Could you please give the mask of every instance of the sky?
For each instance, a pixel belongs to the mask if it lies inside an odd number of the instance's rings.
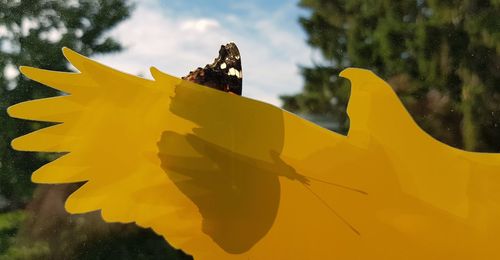
[[[314,53],[306,43],[306,36],[298,22],[299,16],[307,15],[307,11],[297,7],[297,0],[210,1],[196,0],[192,1],[176,0],[139,0],[131,17],[109,32],[125,45],[125,51],[118,53],[92,57],[101,62],[130,74],[139,74],[149,79],[149,67],[154,66],[166,73],[180,77],[197,68],[213,62],[221,45],[231,41],[236,43],[241,53],[243,73],[243,95],[252,98],[280,106],[279,95],[297,93],[302,89],[303,81],[299,73],[299,65],[311,65]]]

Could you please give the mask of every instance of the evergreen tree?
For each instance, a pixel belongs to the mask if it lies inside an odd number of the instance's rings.
[[[60,49],[65,46],[75,50],[87,56],[112,52],[121,51],[121,45],[111,37],[105,36],[107,32],[130,15],[131,5],[123,0],[82,0],[78,1],[54,0],[49,1],[37,0],[0,0],[0,7],[0,156],[0,198],[3,202],[0,210],[5,210],[21,208],[31,199],[31,194],[34,186],[30,181],[30,174],[48,160],[34,153],[15,152],[11,148],[9,143],[12,139],[42,126],[43,124],[11,119],[6,113],[6,107],[24,101],[58,95],[55,90],[45,87],[39,87],[36,82],[27,79],[19,74],[17,67],[21,65],[26,65],[53,70],[68,71],[67,63]]]
[[[76,187],[75,185],[44,185],[36,186],[30,182],[30,175],[37,168],[51,159],[39,154],[13,151],[10,146],[10,141],[14,138],[47,125],[39,122],[27,122],[10,118],[6,113],[6,108],[12,105],[23,101],[59,95],[60,93],[50,88],[37,86],[37,83],[19,75],[18,66],[25,65],[59,71],[69,71],[68,64],[61,51],[63,45],[87,56],[120,51],[123,47],[106,33],[130,15],[133,6],[126,0],[0,0],[0,259],[97,259],[117,257],[121,259],[152,259],[175,258],[184,254],[174,250],[159,236],[148,230],[142,230],[134,225],[105,224],[97,213],[71,216],[64,211],[63,205],[66,198]],[[32,192],[37,187],[34,198]]]
[[[18,74],[17,66],[24,65],[59,71],[69,71],[68,64],[61,51],[62,47],[66,46],[86,56],[120,51],[122,47],[116,40],[106,34],[111,29],[130,16],[133,5],[127,0],[0,0],[0,208],[0,259],[105,259],[109,258],[130,259],[192,259],[181,251],[173,249],[159,236],[150,230],[142,229],[133,224],[109,224],[104,222],[98,212],[78,215],[70,215],[64,211],[64,201],[79,185],[35,185],[30,182],[30,174],[43,164],[60,155],[54,154],[51,158],[35,153],[18,152],[11,149],[10,140],[48,124],[11,119],[6,113],[6,108],[19,102],[63,94],[50,88],[41,87],[36,83]]]
[[[329,114],[342,124],[342,131],[348,128],[345,108],[348,95],[348,83],[336,77],[343,68],[350,66],[368,68],[389,81],[420,126],[439,139],[452,145],[470,150],[491,151],[500,151],[500,21],[498,17],[500,10],[500,1],[494,0],[471,1],[439,0],[385,0],[381,1],[343,0],[302,0],[299,5],[311,11],[309,16],[300,18],[300,22],[308,35],[308,44],[320,50],[324,58],[323,64],[301,69],[306,83],[302,93],[290,96],[283,96],[284,108],[298,112]]]

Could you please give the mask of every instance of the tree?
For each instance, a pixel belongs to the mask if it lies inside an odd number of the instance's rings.
[[[496,19],[500,11],[500,2],[495,0],[470,1],[406,0],[363,1],[359,0],[302,0],[299,5],[309,10],[311,14],[299,20],[308,35],[308,44],[320,50],[324,58],[323,64],[301,69],[306,82],[303,92],[296,95],[282,97],[285,108],[294,111],[313,113],[330,113],[342,124],[345,131],[349,126],[345,113],[345,108],[348,94],[346,81],[337,81],[338,72],[348,66],[362,67],[370,69],[389,81],[420,126],[442,141],[469,150],[500,151],[500,133],[499,129],[500,113],[500,20]]]
[[[102,54],[121,50],[121,44],[104,34],[130,15],[131,5],[124,0],[105,0],[55,1],[25,0],[21,1],[3,0],[0,4],[0,73],[0,124],[2,129],[0,133],[0,195],[6,200],[4,210],[23,207],[31,198],[31,193],[34,187],[30,182],[30,173],[48,160],[33,153],[22,153],[14,151],[10,148],[10,141],[14,138],[41,126],[41,123],[27,123],[9,118],[6,113],[6,107],[20,102],[33,99],[58,95],[54,89],[36,87],[36,83],[20,76],[17,67],[21,65],[27,65],[54,70],[68,70],[66,61],[62,55],[61,48],[66,46],[86,55]]]
[[[69,71],[68,64],[61,51],[63,45],[85,55],[89,56],[120,51],[123,46],[105,33],[130,16],[133,5],[127,0],[21,0],[0,0],[0,193],[0,259],[89,259],[112,258],[118,256],[122,259],[149,259],[179,256],[161,237],[148,230],[143,230],[133,225],[107,224],[102,221],[98,213],[70,216],[64,210],[64,199],[77,187],[73,185],[33,185],[30,181],[30,174],[43,164],[60,155],[54,154],[51,159],[35,153],[18,152],[11,149],[10,141],[14,138],[47,125],[39,122],[27,122],[10,118],[6,113],[6,108],[19,102],[63,94],[52,89],[36,86],[37,83],[20,76],[17,67],[24,65],[59,71]]]

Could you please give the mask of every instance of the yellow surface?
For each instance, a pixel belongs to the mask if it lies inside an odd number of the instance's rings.
[[[500,259],[500,154],[471,153],[456,149],[436,141],[417,126],[388,84],[369,71],[353,68],[345,69],[340,75],[351,80],[352,90],[348,108],[351,125],[348,137],[331,132],[271,105],[204,87],[170,76],[152,68],[153,81],[122,73],[86,58],[68,49],[63,49],[64,55],[81,73],[65,73],[22,67],[22,73],[32,79],[65,92],[70,95],[24,102],[8,108],[11,117],[61,123],[15,139],[12,144],[15,149],[26,151],[71,152],[37,170],[31,178],[36,183],[63,183],[88,181],[67,199],[66,208],[71,214],[101,210],[103,218],[110,222],[134,222],[143,227],[149,227],[166,238],[168,242],[199,259]]]

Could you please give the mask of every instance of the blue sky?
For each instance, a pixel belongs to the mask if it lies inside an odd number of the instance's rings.
[[[124,22],[110,32],[127,46],[125,51],[117,54],[94,57],[99,61],[129,73],[140,74],[150,78],[148,71],[150,66],[155,66],[167,73],[177,76],[182,76],[199,66],[211,63],[217,54],[220,45],[230,41],[236,42],[241,52],[243,71],[243,95],[280,106],[279,95],[299,92],[303,82],[298,70],[298,65],[309,65],[315,53],[305,43],[306,36],[298,23],[299,16],[308,13],[298,7],[296,0],[266,1],[262,0],[246,1],[208,1],[196,0],[192,1],[174,0],[137,0],[137,6],[130,19]]]

